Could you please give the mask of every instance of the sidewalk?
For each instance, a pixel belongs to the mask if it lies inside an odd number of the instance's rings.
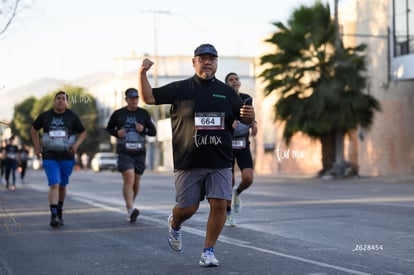
[[[279,179],[294,180],[310,180],[333,181],[357,181],[362,180],[360,181],[395,182],[405,182],[414,183],[414,174],[400,175],[373,176],[364,175],[360,175],[351,177],[335,178],[331,178],[327,179],[320,177],[316,174],[285,174],[265,175],[255,174],[255,178],[276,179],[281,180]],[[237,172],[236,176],[240,177],[240,172]]]

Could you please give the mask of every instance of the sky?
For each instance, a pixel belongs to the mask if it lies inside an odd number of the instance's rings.
[[[214,44],[220,55],[239,56],[256,56],[260,54],[261,41],[277,30],[271,23],[277,21],[286,22],[293,10],[302,4],[312,5],[315,0],[260,0],[250,1],[228,0],[193,1],[183,0],[154,0],[148,1],[122,0],[35,0],[31,7],[20,13],[6,33],[0,36],[0,95],[5,94],[12,89],[25,85],[39,78],[57,78],[67,82],[94,72],[114,72],[116,68],[114,57],[146,54],[171,55],[191,55],[199,44],[208,42]],[[326,0],[321,2],[334,2],[331,0]],[[332,11],[334,3],[330,3]],[[22,0],[28,2],[34,0]]]

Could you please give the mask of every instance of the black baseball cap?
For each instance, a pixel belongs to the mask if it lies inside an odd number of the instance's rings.
[[[128,88],[125,92],[126,99],[127,98],[134,98],[139,97],[138,94],[138,93],[137,89],[133,88]]]
[[[209,44],[202,44],[196,48],[194,52],[194,56],[197,56],[205,54],[209,54],[213,56],[218,57],[218,55],[217,51],[213,45]]]

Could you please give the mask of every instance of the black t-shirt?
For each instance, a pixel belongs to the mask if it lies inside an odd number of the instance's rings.
[[[32,124],[33,127],[38,131],[43,128],[42,145],[42,159],[61,160],[74,160],[74,154],[69,150],[71,145],[75,143],[76,139],[76,135],[85,131],[85,129],[79,117],[72,111],[68,109],[63,113],[57,113],[52,109],[40,114]]]
[[[106,129],[109,134],[117,138],[117,153],[123,153],[131,155],[137,155],[142,154],[146,152],[145,147],[145,135],[152,136],[156,136],[156,129],[151,117],[149,113],[144,109],[138,107],[135,111],[131,111],[124,107],[123,108],[116,110],[111,116],[108,122]],[[122,138],[118,138],[117,131],[123,128],[126,130],[126,137]],[[144,132],[137,132],[135,128],[135,123],[138,123],[144,126]]]
[[[27,149],[21,148],[19,151],[19,159],[20,163],[26,163],[28,159],[29,151]]]
[[[174,168],[179,169],[206,168],[231,168],[233,156],[232,149],[232,124],[233,120],[239,118],[242,103],[240,98],[233,89],[215,78],[208,80],[201,79],[194,75],[192,78],[184,80],[173,82],[162,87],[152,89],[156,104],[171,104],[170,112],[172,128]]]
[[[239,150],[242,149],[248,149],[250,143],[249,139],[250,131],[249,133],[250,127],[250,125],[243,124],[242,122],[238,121],[236,128],[234,128],[233,135],[233,149]],[[240,99],[241,97],[242,102],[247,99],[252,97],[250,95],[243,93],[239,93]]]
[[[5,146],[5,159],[8,161],[17,161],[19,151],[17,146],[12,144],[9,144]]]
[[[233,137],[243,137],[248,138],[250,133],[249,134],[250,125],[248,125],[244,124],[239,121],[239,122],[236,128],[233,133]],[[247,99],[252,97],[250,95],[243,93],[239,93],[240,99],[241,97],[242,102]]]

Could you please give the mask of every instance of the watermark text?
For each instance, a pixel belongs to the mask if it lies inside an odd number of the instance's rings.
[[[74,104],[80,103],[87,104],[93,101],[91,99],[88,95],[68,95],[68,103],[73,105]]]
[[[289,148],[286,150],[282,149],[280,143],[278,143],[277,147],[275,150],[277,157],[278,161],[281,162],[282,160],[291,159],[289,158],[296,159],[300,159],[304,158],[304,154],[302,151],[296,150],[290,150]]]

